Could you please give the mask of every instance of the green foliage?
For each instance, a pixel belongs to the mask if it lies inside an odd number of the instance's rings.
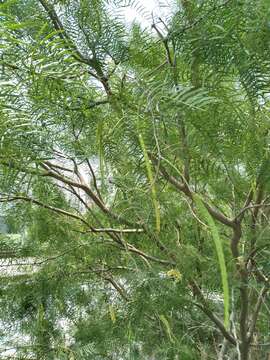
[[[229,290],[228,279],[225,261],[224,254],[222,246],[222,242],[219,235],[217,228],[212,218],[209,214],[204,204],[200,197],[196,196],[195,198],[195,202],[203,219],[205,220],[210,228],[215,245],[219,264],[221,275],[223,291],[224,303],[224,325],[228,330],[229,324]]]
[[[215,359],[221,356],[219,345],[226,342],[224,358],[247,360],[266,357],[269,330],[267,298],[269,287],[269,36],[269,5],[267,0],[234,1],[196,0],[170,2],[167,15],[158,17],[147,13],[139,1],[67,0],[8,0],[0,3],[0,199],[1,213],[13,234],[0,234],[1,267],[0,312],[3,339],[0,358],[5,357],[4,348],[15,348],[14,357],[40,359],[156,359]],[[148,28],[137,22],[127,25],[123,13],[128,5],[150,23]]]

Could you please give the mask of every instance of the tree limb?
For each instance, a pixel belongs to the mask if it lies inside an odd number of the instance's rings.
[[[159,167],[159,172],[162,177],[175,187],[178,191],[183,193],[191,199],[193,199],[193,193],[190,188],[186,182],[183,183],[178,180],[173,176],[168,173],[164,167],[160,164]],[[203,202],[205,206],[209,212],[212,217],[223,224],[232,228],[235,226],[234,222],[216,209],[211,206],[205,201],[203,199]],[[154,165],[157,165],[157,159],[152,155],[154,154],[150,154],[149,156]]]
[[[195,303],[193,304],[195,305],[201,309],[208,317],[217,327],[225,338],[232,344],[236,347],[236,340],[232,334],[228,331],[226,329],[222,321],[218,318],[216,314],[213,313],[210,309],[209,305],[204,297],[204,296],[200,288],[195,281],[192,281],[190,285],[193,293],[195,297],[197,297],[201,302],[201,304]]]

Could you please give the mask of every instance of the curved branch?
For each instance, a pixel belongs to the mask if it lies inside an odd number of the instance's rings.
[[[120,216],[115,214],[106,207],[102,201],[91,189],[91,188],[84,183],[80,183],[73,180],[65,176],[55,172],[51,169],[44,163],[40,164],[43,168],[47,170],[47,172],[42,176],[46,176],[51,177],[64,183],[73,187],[82,189],[105,214],[114,220],[115,220],[120,223],[127,225],[127,226],[136,227],[137,225],[130,222]]]
[[[183,193],[188,197],[193,200],[193,193],[186,182],[182,179],[185,182],[181,182],[173,176],[169,174],[165,168],[160,164],[159,165],[159,172],[162,177],[175,187],[178,191]],[[211,206],[205,201],[203,199],[203,202],[208,211],[212,217],[216,220],[229,227],[234,228],[235,226],[234,221],[225,216],[225,215],[216,209]],[[149,156],[154,165],[157,166],[158,160],[152,155],[154,154],[149,154]]]
[[[77,215],[59,208],[43,203],[35,199],[29,197],[18,195],[16,196],[10,197],[0,198],[0,203],[3,203],[17,201],[21,200],[32,203],[39,206],[47,209],[62,215],[64,215],[80,221],[85,224],[88,228],[93,229],[95,229],[90,225],[89,225],[87,221],[83,218]]]

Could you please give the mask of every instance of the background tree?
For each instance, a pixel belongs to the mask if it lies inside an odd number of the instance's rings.
[[[268,1],[211,1],[183,0],[176,4],[171,3],[168,18],[152,18],[152,29],[144,30],[135,22],[129,30],[120,16],[124,3],[95,0],[50,1],[46,0],[3,1],[0,6],[1,32],[0,162],[1,166],[0,200],[11,230],[22,234],[22,238],[2,236],[1,241],[2,257],[23,268],[1,277],[1,319],[6,329],[5,335],[20,334],[20,338],[5,346],[17,349],[12,357],[46,359],[266,359],[268,350],[269,318],[269,191],[269,10]]]

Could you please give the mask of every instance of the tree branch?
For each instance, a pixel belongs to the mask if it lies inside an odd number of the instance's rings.
[[[85,183],[81,183],[74,181],[71,179],[65,176],[55,172],[50,169],[45,163],[41,163],[42,167],[48,171],[42,176],[48,176],[60,181],[73,187],[82,189],[93,201],[102,211],[104,213],[113,219],[128,226],[135,227],[136,227],[136,224],[133,224],[120,216],[117,215],[110,211],[93,191]]]
[[[126,294],[126,293],[122,287],[110,276],[101,276],[104,280],[108,281],[116,290],[125,301],[129,301],[129,299]]]
[[[90,230],[81,233],[121,233],[119,234],[124,233],[122,234],[129,233],[141,233],[145,231],[142,229],[123,229],[103,228],[105,229],[99,228],[95,228],[90,225],[85,219],[75,214],[69,212],[62,209],[51,206],[43,203],[35,199],[29,197],[23,196],[14,196],[12,197],[0,198],[0,203],[16,201],[22,200],[28,202],[29,202],[52,211],[57,213],[63,215],[73,218],[80,221],[86,225]]]
[[[195,281],[192,281],[190,285],[193,293],[195,297],[197,297],[201,302],[201,304],[195,303],[193,304],[195,305],[201,309],[208,317],[217,327],[225,338],[232,344],[236,347],[236,340],[232,334],[228,331],[226,329],[223,323],[210,309],[209,305],[204,297],[204,296],[200,288]]]
[[[175,187],[178,191],[183,193],[188,197],[193,200],[193,193],[183,178],[184,183],[181,182],[167,172],[165,168],[160,164],[159,165],[159,172],[162,177]],[[216,209],[211,206],[205,201],[203,199],[203,202],[208,211],[212,217],[223,224],[232,228],[236,227],[235,226],[234,222]],[[149,156],[154,165],[157,166],[158,162],[158,161],[154,156],[153,154],[149,154]]]
[[[96,229],[89,230],[83,233],[89,233],[93,232],[97,233],[101,232],[112,233],[127,234],[142,233],[146,231],[143,229],[138,228],[134,229],[123,229],[105,228],[100,229],[98,228],[94,228]]]
[[[249,330],[247,338],[247,342],[250,344],[252,340],[255,329],[259,314],[263,301],[266,296],[268,291],[269,291],[269,286],[267,286],[265,285],[261,290],[256,304],[255,307]]]
[[[100,199],[101,199],[103,202],[102,197],[97,185],[97,180],[92,166],[89,160],[90,159],[86,159],[87,164],[91,173],[93,180],[93,184],[96,191]]]
[[[35,199],[29,197],[17,195],[16,196],[10,197],[0,198],[0,203],[3,203],[17,201],[21,200],[32,203],[39,206],[47,209],[62,215],[73,218],[80,221],[85,224],[88,228],[90,228],[94,230],[95,229],[91,227],[85,219],[77,215],[56,207],[45,204]]]
[[[73,54],[76,60],[77,60],[93,67],[94,64],[93,59],[89,59],[85,58],[71,40],[64,28],[61,21],[58,16],[53,6],[46,0],[38,0],[48,15],[53,25],[55,30],[59,32],[59,35],[62,40],[66,43],[67,47],[71,49],[71,50],[75,50],[75,54]]]
[[[181,35],[188,30],[192,29],[193,28],[208,17],[212,12],[214,12],[219,9],[228,5],[232,0],[223,1],[225,2],[221,4],[213,6],[213,8],[209,10],[206,14],[200,17],[181,29],[177,31],[172,31],[168,36],[168,38],[170,38],[174,36],[178,36]]]

